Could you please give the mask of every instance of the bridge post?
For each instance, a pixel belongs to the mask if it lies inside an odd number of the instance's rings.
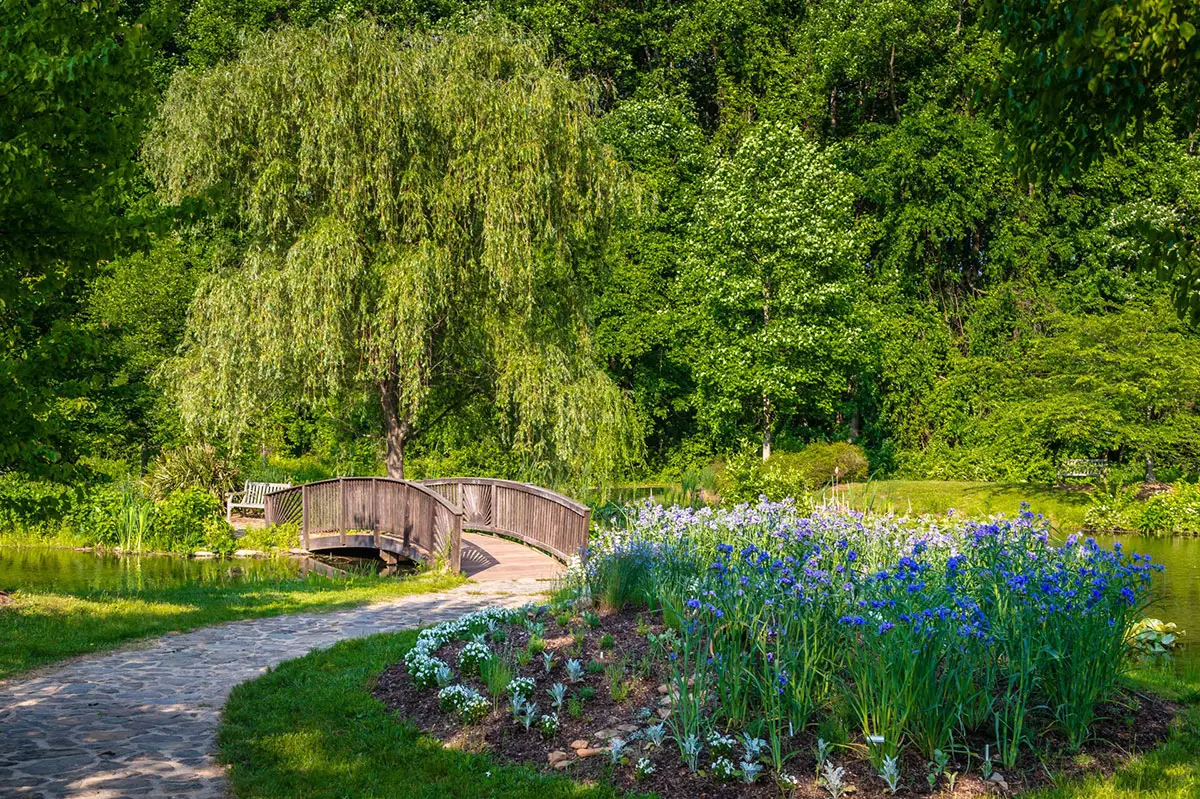
[[[302,545],[305,550],[309,550],[309,508],[308,485],[302,485],[301,490],[302,513],[301,516],[301,539]]]
[[[372,476],[371,481],[371,514],[372,528],[374,535],[374,545],[376,549],[382,551],[381,546],[381,534],[378,513],[378,482],[376,478]]]
[[[345,520],[346,513],[345,496],[345,487],[344,478],[339,477],[338,482],[339,524],[340,542],[343,547],[347,544],[347,536]]]

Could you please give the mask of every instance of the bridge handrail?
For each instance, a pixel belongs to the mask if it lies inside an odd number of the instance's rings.
[[[453,492],[453,497],[448,497],[463,509],[463,528],[495,533],[517,539],[548,552],[563,561],[568,561],[587,546],[592,510],[587,506],[563,495],[536,485],[497,478],[455,477],[433,479],[421,481],[424,485]],[[561,508],[570,518],[548,518],[534,509],[525,508],[518,525],[502,524],[496,517],[497,505],[495,492],[497,488],[503,489],[539,499]],[[464,487],[480,489],[471,503],[464,499]],[[528,518],[540,515],[540,519]]]
[[[418,481],[424,486],[436,486],[449,484],[484,485],[499,485],[539,496],[557,503],[573,511],[581,516],[591,513],[589,506],[546,488],[532,484],[498,478],[457,477],[453,478],[437,478]]]
[[[447,549],[451,568],[457,572],[461,557],[461,532],[464,513],[460,508],[434,489],[416,482],[383,477],[339,477],[300,485],[268,493],[265,498],[265,517],[268,524],[299,522],[301,543],[309,549],[310,535],[329,537],[330,530],[321,529],[311,530],[310,520],[313,514],[309,498],[324,486],[338,484],[338,537],[342,546],[350,544],[348,537],[352,530],[370,530],[374,535],[373,545],[382,549],[381,535],[403,538],[406,554],[416,545],[425,559],[436,557],[443,549]],[[424,529],[413,530],[414,519],[405,508],[403,529],[392,529],[383,523],[378,507],[380,486],[403,487],[431,500],[451,521],[448,531],[444,524],[439,531],[437,512],[430,514]],[[356,485],[367,484],[371,486],[371,506],[347,508],[344,488],[347,484]],[[347,514],[353,519],[365,518],[365,524],[347,524]],[[319,508],[327,513],[328,508]]]

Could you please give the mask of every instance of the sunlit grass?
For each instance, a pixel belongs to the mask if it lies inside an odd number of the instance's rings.
[[[388,712],[382,704],[369,695],[375,677],[388,666],[399,661],[415,640],[415,631],[352,640],[280,665],[271,673],[235,688],[227,703],[218,741],[220,758],[231,766],[230,779],[238,798],[301,796],[312,798],[356,796],[421,798],[558,799],[567,797],[606,798],[618,795],[611,787],[577,784],[563,777],[541,775],[532,768],[499,764],[486,756],[443,748]]]
[[[1018,512],[1022,501],[1030,502],[1033,510],[1048,517],[1055,527],[1072,531],[1081,528],[1090,499],[1088,493],[1041,485],[1020,483],[1011,484],[962,481],[912,480],[883,480],[843,485],[835,492],[829,488],[816,494],[817,501],[836,499],[857,510],[913,515],[930,514],[943,514],[952,509],[959,515],[980,518],[1000,513],[1012,516]]]
[[[1146,668],[1133,673],[1132,682],[1137,687],[1156,692],[1187,704],[1168,740],[1161,746],[1149,752],[1138,755],[1111,777],[1092,776],[1068,782],[1031,794],[1036,799],[1192,799],[1200,795],[1200,668],[1193,668],[1182,674],[1165,669]]]
[[[211,584],[126,592],[89,592],[69,593],[16,591],[9,604],[0,607],[0,678],[72,656],[106,649],[140,638],[240,619],[343,608],[393,597],[448,589],[464,582],[461,576],[427,574],[408,578],[355,577],[336,579],[314,576],[232,585]]]

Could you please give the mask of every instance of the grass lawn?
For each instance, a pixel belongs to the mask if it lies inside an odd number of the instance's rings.
[[[576,784],[563,777],[541,775],[530,768],[498,764],[486,756],[446,749],[390,715],[368,692],[374,679],[386,666],[398,661],[416,639],[414,631],[352,640],[283,664],[269,674],[233,689],[218,736],[219,757],[231,766],[232,786],[239,799],[286,796],[323,797],[492,797],[501,798],[612,797],[613,789],[604,786]],[[1200,674],[1182,677],[1156,669],[1144,669],[1132,675],[1133,684],[1177,698],[1188,705],[1179,725],[1164,746],[1137,757],[1112,778],[1070,782],[1037,794],[1037,799],[1133,798],[1184,799],[1200,796]]]
[[[121,592],[76,590],[72,592],[16,591],[7,605],[0,605],[0,678],[64,658],[111,648],[135,639],[234,620],[308,611],[330,610],[398,596],[442,590],[462,584],[464,577],[428,574],[407,578],[352,577],[336,579],[314,576],[232,585],[202,584],[151,590]]]
[[[943,514],[952,509],[959,513],[975,517],[983,517],[997,513],[1016,514],[1022,501],[1028,501],[1034,511],[1047,516],[1055,527],[1068,531],[1076,531],[1082,527],[1085,513],[1090,503],[1090,493],[1069,490],[1043,485],[1018,483],[1013,484],[961,481],[884,480],[849,484],[839,488],[835,496],[829,489],[818,494],[818,500],[836,498],[856,509],[913,515],[926,514]]]
[[[415,631],[351,640],[282,664],[266,676],[236,687],[229,698],[218,737],[219,758],[230,765],[232,786],[237,797],[427,797],[434,799],[478,797],[555,799],[561,797],[614,797],[612,788],[579,785],[563,777],[542,776],[530,768],[498,765],[486,756],[449,750],[396,720],[368,691],[374,679],[386,667],[398,661],[415,642]]]

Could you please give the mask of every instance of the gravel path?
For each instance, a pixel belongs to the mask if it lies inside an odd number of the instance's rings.
[[[215,737],[222,706],[234,685],[257,677],[271,666],[347,639],[439,622],[491,605],[519,605],[548,585],[531,580],[469,584],[443,593],[416,595],[348,610],[238,621],[154,639],[147,645],[79,659],[20,678],[0,682],[0,797],[85,797],[89,799],[124,797],[227,797],[224,769],[214,761]]]

